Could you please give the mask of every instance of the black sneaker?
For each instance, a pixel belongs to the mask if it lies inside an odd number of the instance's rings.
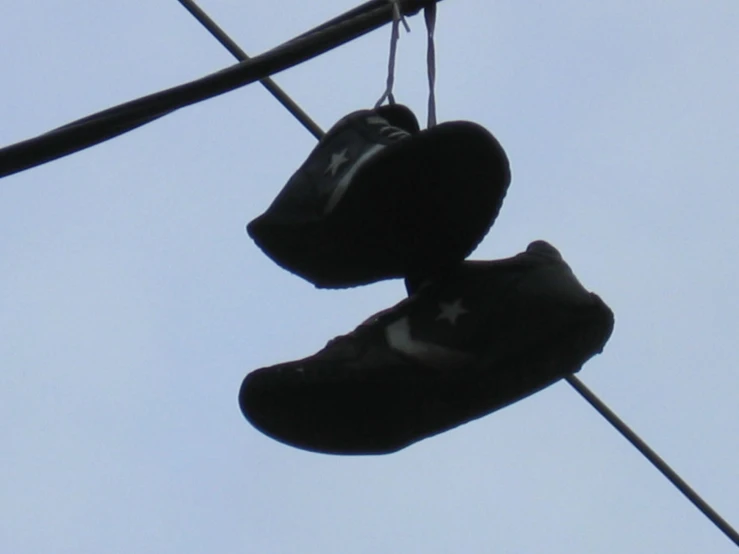
[[[325,348],[311,357],[253,371],[244,380],[238,397],[243,414],[258,429],[276,440],[303,449],[330,454],[382,454],[397,451],[415,442],[490,413],[535,392],[580,369],[589,358],[601,352],[613,329],[613,313],[598,296],[585,290],[554,247],[539,240],[513,258],[490,262],[466,261],[441,280],[425,285],[403,302],[370,318],[351,333],[331,340]]]
[[[416,118],[408,108],[397,104],[352,113],[339,121],[324,137],[267,210],[247,226],[248,233],[265,253],[281,266],[324,288],[350,287],[389,278],[434,274],[463,260],[483,238],[497,216],[510,181],[509,163],[503,149],[492,135],[478,124],[461,121],[444,123],[420,132]]]

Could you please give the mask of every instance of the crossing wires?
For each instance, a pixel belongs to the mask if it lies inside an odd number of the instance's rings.
[[[240,62],[227,68],[199,79],[116,106],[70,123],[39,136],[0,149],[0,178],[46,163],[105,141],[152,122],[179,109],[214,97],[258,81],[318,140],[323,136],[323,131],[298,104],[273,81],[270,76],[320,55],[393,21],[396,6],[406,16],[414,15],[423,9],[436,4],[439,0],[371,0],[261,55],[251,58],[192,0],[177,0]],[[620,433],[720,530],[739,547],[739,533],[704,500],[653,450],[579,379],[573,375],[566,377],[567,382]]]
[[[393,20],[393,6],[385,0],[372,0],[261,55],[248,59],[244,53],[244,61],[199,79],[116,106],[70,123],[34,138],[0,149],[0,178],[37,166],[84,149],[123,134],[182,108],[203,101],[261,80],[283,103],[288,104],[288,98],[267,78],[271,75],[299,64],[351,41]],[[423,8],[441,0],[405,0],[402,4],[403,15],[413,15]],[[291,100],[289,109],[317,136],[320,130]]]

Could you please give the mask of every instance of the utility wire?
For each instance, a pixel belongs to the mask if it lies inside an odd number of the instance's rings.
[[[343,16],[298,37],[266,53],[191,82],[149,95],[94,114],[34,138],[0,149],[0,178],[62,157],[105,141],[153,121],[180,108],[197,103],[263,79],[340,46],[392,21],[392,6],[385,2],[375,8],[376,1],[365,4],[366,11],[351,10],[355,15],[350,18]],[[415,14],[429,4],[441,0],[404,0],[403,7],[406,15]]]
[[[336,25],[347,21],[378,8],[386,8],[390,0],[370,0],[322,24],[315,28],[300,35],[291,40],[297,40],[317,32],[321,32]],[[442,0],[398,0],[402,3],[401,12],[405,15],[414,15],[426,6]],[[392,18],[387,21],[391,22]]]
[[[239,61],[245,61],[251,58],[192,0],[178,0],[182,6],[186,9]],[[266,77],[259,82],[318,140],[323,136],[323,131],[298,104],[294,101],[270,78]]]
[[[570,375],[565,378],[574,389],[589,403],[640,452],[681,492],[712,522],[734,543],[739,547],[739,533],[726,521],[706,502],[652,449],[588,388],[575,375]]]
[[[600,399],[574,375],[570,375],[565,378],[571,386],[613,426],[643,455],[717,527],[732,541],[739,547],[739,534],[706,502],[653,450],[632,430]],[[242,50],[191,0],[178,0],[183,4],[191,5],[194,10],[188,9],[217,39],[237,57],[239,52],[246,57]],[[288,100],[290,104],[295,104],[284,91],[280,91]],[[429,26],[429,37],[433,36],[433,22]],[[433,21],[435,14],[427,12],[427,17]],[[321,133],[315,137],[320,139]],[[304,113],[299,107],[300,113]],[[194,14],[199,13],[200,17]]]

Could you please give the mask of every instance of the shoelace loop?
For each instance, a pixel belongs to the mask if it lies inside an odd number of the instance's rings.
[[[427,119],[427,127],[435,126],[437,122],[435,89],[436,71],[435,40],[434,36],[436,21],[436,4],[432,3],[424,9],[424,16],[427,32],[427,69],[429,88]],[[375,105],[375,109],[380,106],[387,100],[391,105],[396,103],[393,92],[395,79],[395,70],[398,40],[400,36],[399,27],[401,22],[408,33],[411,29],[400,9],[400,0],[387,0],[392,4],[393,12],[393,18],[388,66],[388,72],[385,90]]]
[[[397,46],[400,35],[399,28],[401,21],[407,33],[411,31],[405,17],[400,10],[399,0],[387,0],[392,4],[393,10],[393,19],[391,35],[391,40],[388,67],[388,74],[386,84],[386,88],[379,100],[375,103],[375,108],[380,107],[387,98],[390,104],[395,104],[395,98],[393,92],[395,77],[395,69]]]

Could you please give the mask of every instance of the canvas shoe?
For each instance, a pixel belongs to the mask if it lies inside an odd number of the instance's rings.
[[[280,266],[303,277],[318,287],[335,288],[355,286],[389,278],[434,274],[463,260],[481,241],[497,216],[510,181],[508,160],[501,146],[489,132],[477,124],[464,121],[449,122],[421,131],[414,115],[407,107],[395,104],[349,114],[330,129],[266,211],[247,225],[247,231],[261,249]]]
[[[304,359],[257,370],[245,377],[239,395],[240,410],[254,427],[278,441],[306,450],[334,454],[386,454],[490,413],[535,392],[580,369],[589,358],[601,352],[613,329],[613,313],[598,296],[585,290],[554,247],[539,240],[512,258],[495,261],[467,261],[439,281],[422,286],[417,292],[390,309],[378,313],[349,334],[334,339],[318,353]]]

